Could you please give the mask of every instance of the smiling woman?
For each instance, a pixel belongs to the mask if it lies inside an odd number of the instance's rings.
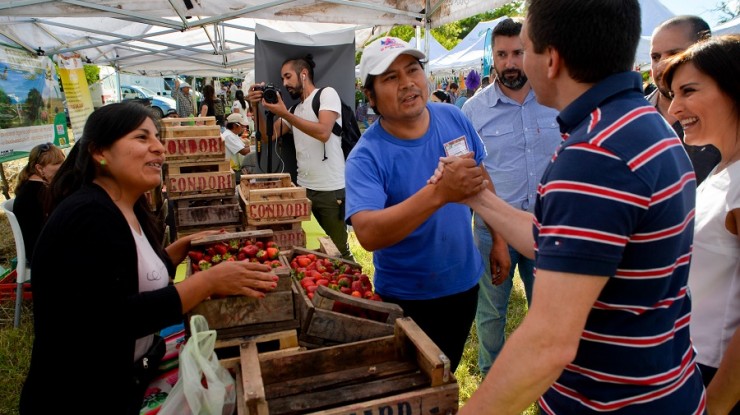
[[[45,403],[37,397],[45,395],[64,408],[79,407],[81,387],[85,390],[85,406],[107,414],[138,414],[142,404],[144,389],[155,374],[161,355],[156,347],[158,330],[183,322],[183,315],[211,295],[241,295],[262,298],[265,292],[275,288],[277,279],[268,266],[245,262],[224,262],[173,285],[174,265],[183,261],[193,239],[217,233],[212,231],[201,232],[178,240],[162,249],[162,231],[150,213],[144,193],[161,184],[161,172],[165,150],[159,136],[159,127],[150,109],[135,103],[109,104],[93,112],[88,119],[82,136],[60,168],[52,183],[53,211],[38,240],[32,265],[34,292],[34,343],[30,368],[20,400],[20,414],[42,413]],[[86,382],[84,386],[57,378],[60,373],[74,373]],[[104,361],[105,382],[95,382],[101,375],[101,365]],[[84,330],[85,336],[71,337],[70,331]],[[60,356],[83,356],[86,362]],[[59,247],[72,247],[79,252],[73,254]]]

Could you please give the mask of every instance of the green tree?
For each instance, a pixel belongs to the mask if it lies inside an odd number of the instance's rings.
[[[717,23],[724,23],[734,19],[740,15],[740,1],[735,1],[734,10],[731,1],[720,1],[714,11],[720,12],[724,15]]]
[[[86,80],[88,85],[90,85],[100,80],[99,74],[100,70],[99,66],[95,65],[83,65]]]
[[[36,88],[32,88],[28,93],[27,98],[25,104],[25,109],[27,118],[31,121],[31,124],[34,124],[38,118],[39,111],[43,106],[43,99],[41,94]]]
[[[464,37],[468,35],[479,22],[492,20],[504,16],[522,16],[524,4],[523,0],[515,0],[500,7],[487,12],[446,24],[431,30],[432,36],[443,46],[449,50],[456,46]],[[387,35],[397,37],[405,41],[409,41],[415,34],[415,30],[413,26],[396,26],[391,29]],[[361,56],[361,51],[356,54],[356,64],[359,64]],[[387,33],[383,33],[378,36],[385,36]],[[369,41],[376,40],[374,38]]]

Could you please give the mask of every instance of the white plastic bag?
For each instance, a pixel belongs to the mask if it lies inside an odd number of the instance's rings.
[[[236,393],[235,382],[228,370],[221,366],[214,351],[217,331],[208,329],[208,323],[202,315],[193,315],[190,320],[191,336],[180,353],[179,362],[179,377],[177,382],[161,407],[158,415],[230,415],[234,413],[236,402]]]

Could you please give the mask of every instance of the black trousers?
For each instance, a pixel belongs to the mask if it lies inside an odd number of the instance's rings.
[[[475,284],[471,289],[454,295],[427,300],[405,300],[384,296],[382,301],[397,304],[404,310],[404,315],[412,318],[415,322],[443,352],[451,360],[451,369],[453,374],[459,364],[476,314],[479,285]]]

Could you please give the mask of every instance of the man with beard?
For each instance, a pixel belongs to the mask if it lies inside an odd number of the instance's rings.
[[[711,35],[710,27],[704,20],[697,16],[685,15],[671,18],[660,24],[654,31],[651,40],[651,72],[656,88],[645,97],[671,125],[678,136],[683,139],[683,129],[679,121],[668,113],[668,109],[671,103],[670,93],[662,81],[664,67],[669,58],[687,49],[693,44]],[[683,144],[691,160],[696,174],[697,186],[705,179],[714,167],[720,161],[721,155],[716,147],[710,145],[698,146]]]
[[[462,110],[471,121],[486,145],[487,153],[484,163],[500,197],[514,208],[533,213],[538,183],[548,163],[562,139],[556,121],[557,111],[539,104],[525,74],[522,70],[523,46],[520,36],[522,22],[508,18],[500,22],[492,31],[493,70],[495,77],[494,84],[471,98],[463,105]],[[478,302],[476,324],[479,340],[479,368],[485,377],[504,344],[507,309],[516,267],[523,283],[528,303],[531,302],[534,277],[534,260],[527,258],[510,246],[511,271],[506,275],[494,272],[486,260],[485,274],[479,282]],[[474,217],[474,233],[476,245],[484,259],[490,258],[492,244],[490,231],[477,213]]]
[[[340,97],[334,88],[328,87],[321,90],[318,118],[312,109],[312,102],[315,94],[319,92],[314,83],[314,71],[315,63],[311,54],[302,57],[290,58],[283,62],[281,69],[283,85],[292,98],[300,100],[292,113],[285,105],[280,94],[276,103],[269,103],[264,100],[262,90],[253,85],[248,91],[248,98],[257,112],[260,104],[277,117],[274,127],[276,137],[280,131],[292,130],[295,142],[297,166],[297,185],[306,188],[308,197],[312,203],[312,212],[318,223],[332,240],[345,259],[353,259],[347,241],[347,230],[344,219],[345,185],[344,178],[345,164],[340,137],[332,133],[334,122],[342,125]],[[264,117],[260,117],[259,129],[264,134],[266,129]]]

